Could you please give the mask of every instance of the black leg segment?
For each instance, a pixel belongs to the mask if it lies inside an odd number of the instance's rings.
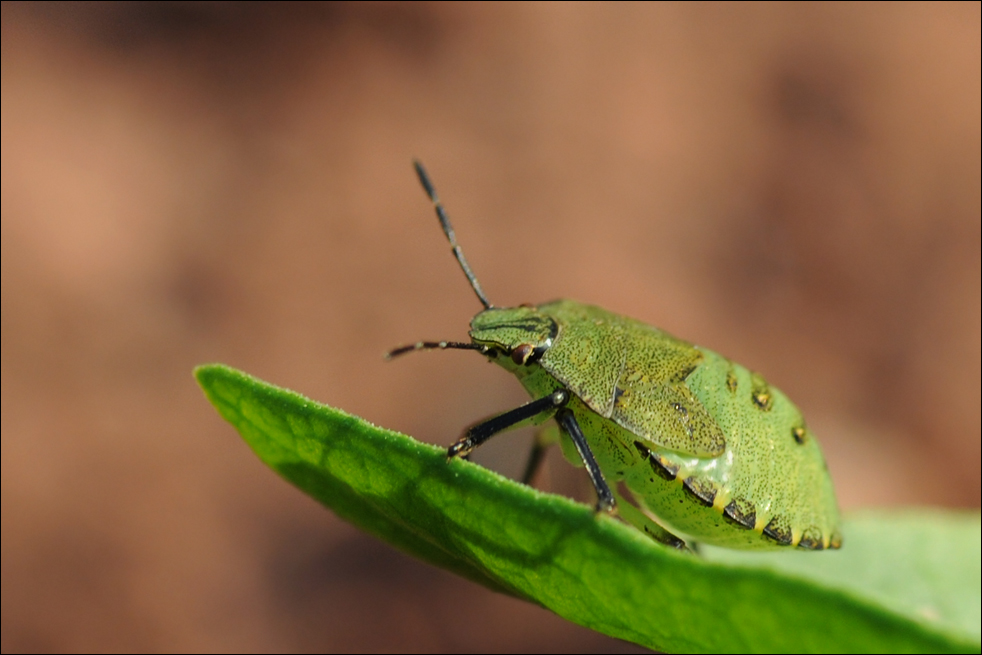
[[[547,447],[541,444],[536,441],[533,445],[532,449],[530,453],[522,479],[523,484],[531,485],[532,481],[539,469],[545,457]]]
[[[569,392],[560,389],[547,396],[530,402],[515,409],[494,417],[470,428],[465,435],[448,449],[448,457],[464,457],[494,435],[523,421],[565,405],[569,398]]]
[[[596,508],[596,512],[612,512],[616,507],[615,499],[589,447],[572,411],[564,408],[556,412],[556,419],[560,426],[570,437],[584,463],[596,491],[598,500]]]

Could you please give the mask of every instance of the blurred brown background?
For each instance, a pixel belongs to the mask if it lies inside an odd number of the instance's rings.
[[[980,506],[980,4],[816,5],[259,5],[233,3],[2,5],[2,650],[631,650],[620,644],[411,560],[349,527],[268,471],[206,402],[190,376],[194,364],[219,360],[424,440],[447,445],[473,420],[524,401],[518,382],[469,353],[426,353],[385,364],[384,350],[420,338],[461,339],[479,305],[459,272],[409,164],[414,155],[426,162],[485,290],[497,305],[573,297],[648,321],[761,371],[799,403],[824,445],[843,507],[916,504]],[[517,476],[528,436],[515,435],[488,444],[477,461]],[[587,499],[582,473],[553,457],[543,486]]]

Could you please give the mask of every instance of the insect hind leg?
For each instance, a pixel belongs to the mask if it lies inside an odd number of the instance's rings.
[[[638,508],[626,500],[618,493],[614,492],[619,508],[619,514],[623,519],[654,540],[671,547],[680,550],[694,552],[694,548],[688,547],[685,541],[681,539],[654,521]]]

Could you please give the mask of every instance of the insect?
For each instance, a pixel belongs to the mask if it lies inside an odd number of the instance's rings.
[[[448,458],[464,457],[491,437],[505,430],[554,419],[559,428],[558,438],[567,459],[584,464],[597,495],[596,511],[617,514],[657,541],[676,548],[687,548],[680,534],[691,541],[739,549],[794,547],[815,550],[841,547],[838,511],[832,483],[820,448],[793,402],[759,375],[709,350],[691,344],[641,322],[572,300],[559,300],[535,306],[497,307],[490,304],[457,243],[449,218],[422,164],[413,163],[458,262],[484,309],[470,321],[470,342],[420,342],[392,350],[387,357],[424,349],[460,349],[476,351],[516,376],[534,400],[476,424],[448,449]],[[545,429],[537,436],[524,477],[527,484],[533,477],[546,447],[557,438],[555,429]],[[617,492],[620,481],[638,503],[634,506]]]

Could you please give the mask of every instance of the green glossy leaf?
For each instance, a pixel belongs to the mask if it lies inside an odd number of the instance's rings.
[[[563,497],[542,493],[463,460],[446,461],[445,450],[421,443],[218,364],[197,368],[196,377],[213,404],[270,467],[344,518],[409,553],[489,587],[542,605],[574,622],[641,645],[665,651],[902,652],[980,651],[980,514],[930,510],[908,513],[873,513],[853,516],[843,525],[845,544],[841,552],[748,554],[709,548],[698,557],[664,548],[628,526]]]

